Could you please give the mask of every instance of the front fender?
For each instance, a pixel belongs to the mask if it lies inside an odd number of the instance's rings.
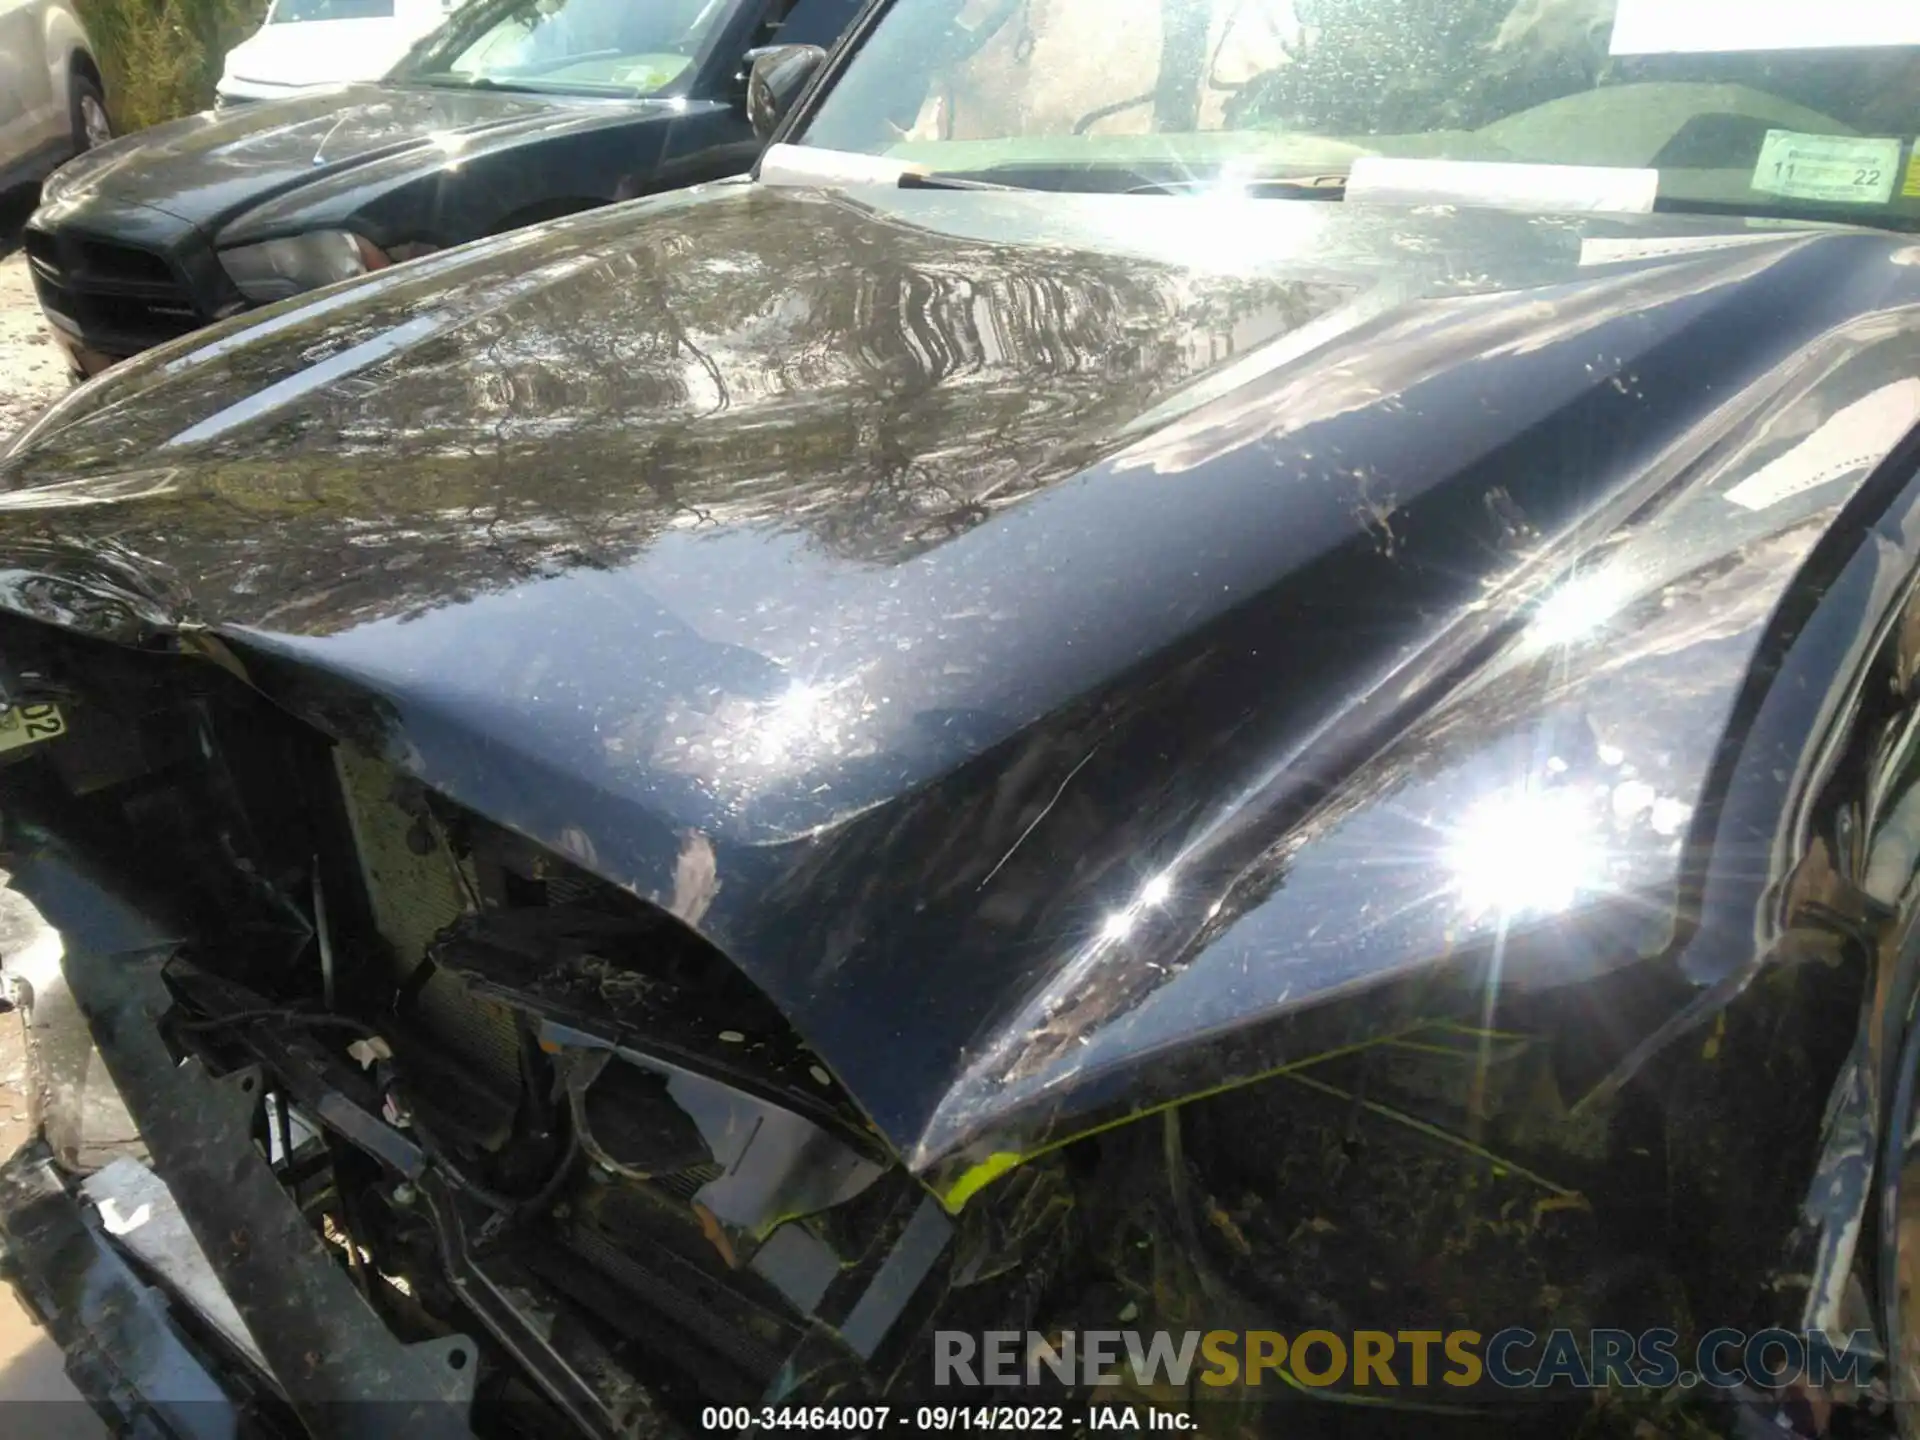
[[[1235,795],[1128,904],[1105,917],[1079,957],[1045,978],[946,1094],[909,1157],[951,1201],[965,1199],[986,1173],[1130,1115],[1289,1068],[1391,1029],[1403,989],[1413,1019],[1443,991],[1470,996],[1490,981],[1510,993],[1589,985],[1636,965],[1656,975],[1662,998],[1636,1026],[1618,1026],[1599,1073],[1616,1084],[1735,1001],[1795,933],[1800,866],[1824,837],[1813,816],[1855,752],[1920,562],[1920,437],[1915,434],[1920,313],[1904,310],[1819,337],[1783,373],[1719,415],[1716,458],[1684,488],[1583,548],[1584,558],[1535,590],[1491,655],[1481,649],[1451,693],[1370,758],[1305,801],[1302,818],[1272,827],[1280,780]],[[1768,435],[1804,435],[1792,465],[1824,463],[1829,443],[1884,456],[1849,494],[1782,488],[1781,442]],[[1488,639],[1476,622],[1463,635],[1467,656]]]

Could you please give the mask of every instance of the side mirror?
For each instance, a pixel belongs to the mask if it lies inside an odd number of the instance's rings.
[[[748,53],[749,67],[745,99],[747,116],[758,138],[764,141],[769,138],[828,58],[826,50],[816,45],[781,45],[758,49]]]

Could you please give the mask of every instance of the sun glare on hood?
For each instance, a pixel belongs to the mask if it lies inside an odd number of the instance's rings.
[[[1631,583],[1615,568],[1606,568],[1573,577],[1543,599],[1534,611],[1527,637],[1539,648],[1571,645],[1600,631],[1634,598]]]
[[[780,760],[796,747],[817,739],[826,718],[826,705],[832,696],[834,687],[795,681],[784,693],[768,704],[759,717],[758,741],[761,758],[769,763]]]
[[[1099,939],[1102,944],[1116,944],[1126,940],[1146,912],[1165,906],[1173,897],[1173,883],[1171,871],[1162,871],[1147,881],[1132,902],[1124,909],[1110,913],[1101,927]]]
[[[1561,913],[1603,882],[1604,840],[1585,796],[1573,789],[1540,789],[1529,786],[1492,796],[1471,810],[1449,837],[1445,859],[1462,903],[1472,914],[1545,915]]]

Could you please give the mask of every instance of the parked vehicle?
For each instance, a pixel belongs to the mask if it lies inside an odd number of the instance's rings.
[[[258,30],[227,53],[215,94],[221,104],[285,98],[301,90],[382,79],[414,45],[443,23],[452,7],[449,0],[273,0]]]
[[[0,193],[38,181],[73,155],[107,142],[112,134],[101,75],[83,24],[67,0],[0,0]]]
[[[474,0],[379,82],[200,114],[102,147],[50,178],[25,236],[38,298],[55,337],[80,377],[221,318],[463,242],[637,195],[742,173],[760,148],[744,109],[746,51],[769,43],[833,41],[860,0]]]
[[[882,0],[833,52],[789,47],[756,58],[748,102],[771,143],[752,174],[532,228],[391,269],[158,348],[64,399],[0,461],[0,682],[13,722],[0,775],[6,871],[60,931],[65,958],[21,967],[49,1099],[41,1144],[0,1172],[0,1226],[13,1275],[109,1410],[161,1373],[298,1433],[650,1434],[1122,1428],[1220,1435],[1894,1436],[1914,1420],[1910,1159],[1920,1062],[1920,185],[1912,185],[1913,13],[1826,4],[1727,10],[1623,0],[1594,26],[1574,7],[1320,0],[1306,34],[1277,7],[1223,0]],[[145,1144],[107,1183],[71,1174],[88,1096],[82,1016]],[[1846,1383],[1751,1359],[1834,1338],[1861,1364]],[[199,1243],[162,1249],[120,1220],[137,1204]]]

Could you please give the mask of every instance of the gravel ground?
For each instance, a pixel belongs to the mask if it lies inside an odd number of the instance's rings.
[[[10,437],[67,388],[66,368],[61,354],[47,335],[33,295],[24,256],[17,252],[0,261],[0,444]]]
[[[34,299],[24,256],[14,247],[20,205],[17,201],[0,211],[0,268],[0,445],[68,387],[65,363],[48,335]]]
[[[64,360],[43,329],[23,255],[17,249],[19,227],[31,205],[28,196],[0,197],[0,446],[69,387]],[[0,1433],[14,1440],[104,1440],[105,1429],[65,1379],[61,1356],[8,1294],[0,1299]],[[29,1133],[28,1108],[24,1092],[25,1066],[24,1039],[18,1013],[0,1015],[0,1159],[12,1154]],[[0,889],[0,953],[16,955],[45,934],[37,913],[9,889]]]
[[[23,253],[17,249],[19,228],[30,208],[29,196],[0,196],[0,447],[68,387],[66,372],[60,353],[47,335],[33,295]],[[17,1016],[0,1016],[0,1158],[11,1154],[26,1136],[26,1105],[19,1087],[24,1071],[24,1058]],[[9,889],[0,889],[0,953],[19,953],[39,932],[38,917]]]

